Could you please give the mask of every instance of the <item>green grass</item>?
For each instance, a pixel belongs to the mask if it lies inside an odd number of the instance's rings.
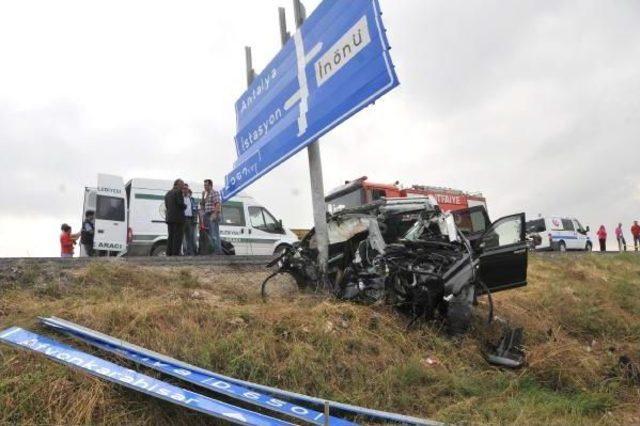
[[[267,273],[259,268],[220,267],[215,269],[142,267],[97,262],[79,270],[60,270],[51,265],[20,266],[18,271],[0,271],[0,328],[16,325],[50,334],[36,323],[35,317],[55,315],[177,358],[228,375],[291,390],[365,406],[444,421],[477,424],[639,424],[639,388],[621,378],[616,369],[617,358],[624,353],[637,360],[640,347],[640,256],[595,256],[544,258],[531,256],[529,287],[494,295],[498,315],[524,327],[528,366],[516,372],[489,367],[479,351],[483,338],[494,337],[499,330],[483,331],[479,325],[486,316],[486,303],[482,299],[477,314],[477,329],[461,340],[446,339],[439,323],[423,324],[406,331],[406,319],[384,306],[359,306],[310,295],[262,303],[258,286]],[[211,419],[76,372],[35,355],[2,346],[0,351],[0,424],[211,424]]]

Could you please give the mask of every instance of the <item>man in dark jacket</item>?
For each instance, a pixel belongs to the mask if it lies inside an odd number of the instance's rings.
[[[94,255],[94,248],[93,250],[95,229],[94,211],[88,210],[85,214],[85,219],[83,222],[81,232],[81,243],[83,246],[86,254],[90,257]]]
[[[168,229],[167,256],[173,256],[180,255],[184,231],[185,216],[184,211],[186,206],[184,202],[182,191],[184,183],[181,179],[177,179],[174,183],[173,189],[167,192],[165,196],[166,218]]]

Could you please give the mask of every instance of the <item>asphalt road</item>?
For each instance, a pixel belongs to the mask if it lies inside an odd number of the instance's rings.
[[[90,258],[86,257],[67,258],[51,257],[26,257],[0,258],[0,266],[18,263],[27,264],[54,263],[63,266],[75,267],[85,265],[91,262],[107,262],[140,265],[159,266],[202,266],[213,265],[217,266],[238,265],[251,265],[264,266],[274,257],[270,256],[226,256],[222,255],[216,256],[213,255],[209,256],[199,256],[187,257],[185,256],[173,257],[94,257]]]

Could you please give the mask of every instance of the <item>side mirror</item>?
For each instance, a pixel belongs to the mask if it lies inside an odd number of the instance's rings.
[[[589,232],[590,231],[590,227],[588,226],[586,226],[585,231],[585,232]]]

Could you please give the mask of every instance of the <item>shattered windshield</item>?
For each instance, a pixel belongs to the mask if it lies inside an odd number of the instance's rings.
[[[422,220],[417,220],[414,224],[407,232],[404,236],[403,239],[410,241],[416,241],[419,239],[423,232],[424,226]]]
[[[362,188],[358,188],[353,191],[336,198],[327,203],[327,207],[330,213],[334,214],[335,213],[346,208],[350,208],[359,206],[363,204],[362,193]]]

